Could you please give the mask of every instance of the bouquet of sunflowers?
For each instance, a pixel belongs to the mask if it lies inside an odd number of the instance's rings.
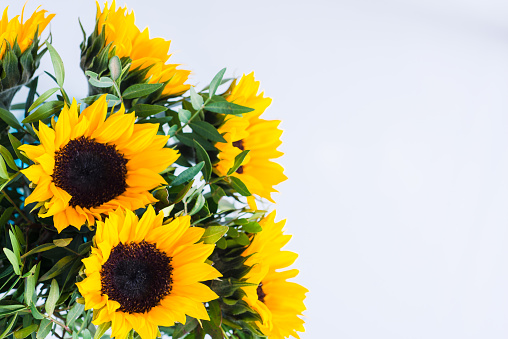
[[[221,70],[204,89],[198,90],[187,83],[190,72],[168,62],[170,42],[161,38],[150,38],[148,28],[142,31],[135,26],[134,13],[113,3],[98,6],[94,31],[88,37],[84,30],[80,64],[89,84],[89,93],[82,98],[71,98],[65,92],[65,66],[49,40],[40,38],[54,16],[39,8],[25,21],[22,14],[9,20],[6,8],[0,21],[0,305],[0,338],[157,338],[288,338],[304,331],[302,317],[306,288],[287,280],[296,277],[298,270],[288,268],[298,255],[282,249],[291,237],[283,232],[284,221],[276,221],[275,212],[268,213],[275,186],[286,179],[282,166],[271,160],[281,156],[279,122],[260,118],[272,101],[259,92],[259,84],[252,73],[237,79],[224,79],[226,69]],[[34,78],[40,60],[47,53],[54,68]],[[52,89],[41,90],[37,87],[39,76],[50,76],[55,84]],[[24,86],[29,88],[23,103],[12,103],[14,96]]]

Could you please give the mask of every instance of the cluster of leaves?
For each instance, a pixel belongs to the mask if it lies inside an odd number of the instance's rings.
[[[262,231],[258,222],[265,212],[251,210],[242,198],[251,194],[242,180],[231,176],[240,166],[248,151],[240,153],[226,176],[218,176],[213,169],[218,153],[215,145],[225,141],[217,129],[228,115],[240,115],[253,110],[227,101],[223,98],[228,91],[219,95],[217,90],[231,79],[223,79],[226,69],[221,70],[206,88],[199,93],[192,87],[188,95],[175,98],[160,98],[161,84],[149,84],[134,76],[128,59],[120,59],[107,47],[94,52],[95,40],[91,39],[86,47],[82,63],[87,75],[92,95],[81,100],[85,104],[92,104],[100,93],[108,93],[109,105],[114,109],[123,104],[138,117],[136,123],[160,123],[159,133],[172,135],[169,146],[178,149],[181,155],[176,164],[161,173],[168,184],[154,190],[153,195],[159,200],[155,207],[168,218],[190,214],[193,226],[206,228],[201,241],[208,244],[216,243],[216,249],[209,259],[225,277],[209,284],[221,298],[206,304],[211,321],[200,321],[189,318],[185,325],[161,328],[162,332],[176,338],[204,338],[207,333],[213,338],[257,338],[263,336],[254,323],[260,318],[242,299],[245,295],[241,288],[249,285],[243,277],[250,270],[241,254],[255,233]],[[57,85],[36,97],[37,78],[28,83],[29,92],[25,102],[12,106],[11,110],[24,110],[24,119],[20,122],[8,108],[0,108],[0,246],[3,250],[0,254],[0,339],[5,337],[41,339],[48,335],[93,338],[107,337],[108,323],[97,327],[91,324],[95,313],[85,310],[75,283],[83,278],[83,266],[81,260],[89,255],[94,235],[93,227],[80,229],[68,228],[58,235],[50,218],[40,218],[34,211],[43,205],[25,207],[24,200],[31,191],[30,182],[20,173],[32,162],[17,148],[24,143],[33,143],[38,140],[31,124],[52,124],[65,104],[71,103],[64,89],[65,72],[62,60],[54,48],[46,42],[53,63],[54,75],[47,73]]]

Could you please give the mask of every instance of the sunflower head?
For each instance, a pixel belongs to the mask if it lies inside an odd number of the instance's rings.
[[[242,76],[239,82],[234,82],[226,96],[226,100],[242,106],[253,108],[255,111],[238,116],[228,115],[225,119],[223,124],[218,130],[224,137],[227,143],[218,143],[214,146],[219,150],[218,161],[215,165],[214,170],[220,176],[226,175],[229,169],[233,167],[236,156],[246,149],[250,151],[244,159],[242,164],[232,176],[238,177],[245,183],[250,192],[268,200],[274,202],[270,194],[278,191],[273,187],[287,179],[281,166],[271,160],[279,157],[284,154],[276,149],[281,144],[280,137],[282,132],[278,127],[280,121],[260,119],[260,116],[271,103],[271,99],[264,97],[263,93],[258,94],[260,82],[254,79],[254,73]]]
[[[44,52],[39,52],[39,38],[46,27],[54,16],[54,14],[46,15],[47,11],[38,9],[26,20],[24,20],[24,6],[21,16],[18,15],[9,20],[7,12],[9,8],[5,8],[0,23],[0,58],[1,62],[0,71],[2,75],[0,82],[0,100],[4,107],[9,107],[13,97],[21,85],[26,83],[30,80],[38,66]]]
[[[123,339],[132,328],[144,339],[154,339],[157,335],[159,326],[172,326],[175,322],[186,323],[186,315],[198,319],[210,320],[203,303],[219,298],[212,290],[201,282],[217,278],[222,275],[205,261],[213,251],[214,245],[198,243],[205,230],[197,227],[190,227],[190,216],[177,217],[168,224],[163,224],[163,213],[156,214],[150,205],[140,220],[131,210],[114,212],[103,222],[98,222],[94,248],[90,257],[84,260],[86,278],[77,284],[80,292],[85,300],[85,309],[94,309],[96,316],[93,323],[97,325],[107,322],[111,322],[113,338]]]
[[[57,121],[51,128],[41,122],[38,131],[40,145],[24,145],[19,147],[35,164],[21,171],[36,187],[25,201],[25,205],[35,202],[41,207],[39,217],[53,217],[54,224],[59,232],[70,225],[80,228],[84,224],[93,225],[95,220],[119,208],[135,210],[157,201],[149,191],[166,182],[158,173],[164,170],[178,158],[177,152],[165,146],[169,136],[157,135],[159,124],[134,124],[135,117],[134,113],[126,113],[123,107],[108,116],[107,103],[104,95],[92,105],[80,112],[76,101],[62,110]]]
[[[191,87],[185,84],[191,71],[177,69],[178,65],[167,63],[171,55],[168,53],[171,41],[160,38],[150,38],[148,28],[141,31],[135,24],[134,13],[125,7],[117,7],[114,0],[110,7],[106,1],[103,9],[97,2],[97,13],[95,30],[81,46],[81,68],[85,71],[90,70],[96,73],[108,75],[108,60],[115,55],[121,59],[123,65],[131,64],[129,71],[121,85],[123,90],[133,84],[140,83],[159,83],[164,85],[149,97],[152,102],[183,94]]]
[[[307,289],[296,283],[286,281],[297,276],[299,270],[293,269],[281,271],[291,265],[297,259],[297,254],[289,251],[283,251],[282,248],[292,237],[283,233],[285,221],[275,222],[275,211],[259,222],[263,230],[254,236],[249,247],[241,255],[247,258],[245,264],[252,267],[245,277],[246,281],[255,285],[242,288],[245,292],[244,301],[261,316],[262,321],[255,321],[258,327],[268,338],[279,339],[291,337],[299,338],[297,332],[304,332],[304,321],[300,317],[305,309],[304,300]]]

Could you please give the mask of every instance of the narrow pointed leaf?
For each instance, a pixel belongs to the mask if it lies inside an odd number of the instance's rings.
[[[28,112],[30,112],[34,109],[40,105],[60,89],[57,87],[50,89],[45,92],[35,100],[31,106],[29,107]]]
[[[49,51],[54,69],[55,73],[55,77],[57,82],[60,87],[63,87],[65,76],[64,64],[60,56],[52,45],[48,42],[46,42],[46,45]]]
[[[52,278],[62,273],[72,261],[75,258],[72,256],[66,256],[58,261],[55,265],[42,276],[39,280],[40,281],[44,281]]]
[[[231,181],[231,183],[234,189],[243,196],[250,196],[251,194],[250,192],[244,183],[239,178],[235,177],[230,177]]]
[[[202,106],[204,102],[203,98],[198,94],[196,92],[194,88],[195,87],[190,87],[190,95],[192,107],[197,111],[197,110],[201,109]]]
[[[126,89],[123,93],[122,95],[124,99],[132,99],[142,97],[150,94],[156,91],[161,88],[164,84],[134,84]]]
[[[210,84],[209,91],[210,97],[213,97],[215,95],[216,91],[221,83],[221,82],[226,71],[226,68],[224,68],[218,72],[214,77],[211,83]]]
[[[178,176],[171,184],[171,186],[177,186],[182,184],[194,178],[201,170],[204,166],[204,162],[202,161],[194,166],[185,170],[181,173]]]
[[[15,163],[13,158],[11,154],[4,146],[0,145],[0,153],[3,157],[9,167],[14,170],[17,171],[18,169],[17,165]]]
[[[227,173],[227,175],[231,175],[231,174],[235,173],[242,164],[246,156],[250,151],[248,150],[244,150],[235,157],[234,163],[232,167]]]
[[[229,102],[225,101],[217,101],[219,102],[210,101],[209,103],[205,105],[205,109],[209,111],[217,113],[237,115],[254,111],[254,109]]]
[[[51,282],[51,284],[49,294],[45,304],[45,309],[47,313],[51,316],[53,314],[55,307],[60,295],[59,287],[57,282],[54,278]]]
[[[28,158],[27,158],[23,155],[21,153],[17,148],[23,144],[15,137],[11,134],[9,132],[8,136],[12,146],[18,158],[19,159],[23,162],[27,164],[29,164],[30,163]]]
[[[229,228],[228,226],[210,226],[208,227],[207,227],[200,241],[202,241],[206,244],[213,244],[217,242],[222,236],[228,232]]]
[[[0,108],[0,118],[6,123],[10,126],[18,130],[18,131],[22,131],[23,129],[22,127],[14,115],[10,112],[9,111],[2,108]]]
[[[195,140],[193,140],[197,155],[198,161],[203,162],[204,162],[203,172],[204,178],[204,180],[208,182],[210,179],[212,171],[212,166],[211,161],[208,154],[204,148]]]
[[[220,134],[216,128],[207,122],[203,121],[196,121],[189,124],[193,131],[205,138],[212,141],[218,142],[225,143],[226,141],[222,135]]]

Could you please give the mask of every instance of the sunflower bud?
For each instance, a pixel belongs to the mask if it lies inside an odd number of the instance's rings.
[[[190,88],[185,84],[191,71],[176,69],[180,65],[167,63],[170,57],[169,50],[171,42],[160,38],[150,38],[147,28],[142,31],[135,25],[134,13],[125,7],[116,8],[115,0],[109,8],[107,1],[102,9],[98,4],[95,28],[93,32],[81,45],[81,59],[80,66],[84,72],[91,71],[102,76],[111,78],[118,81],[122,93],[132,85],[143,84],[161,84],[161,86],[153,86],[154,90],[142,97],[142,102],[150,104],[183,94]],[[95,95],[101,93],[117,94],[112,87],[103,87],[89,86],[89,95]],[[128,109],[133,98],[124,98],[125,105]],[[121,64],[111,63],[112,57],[118,57]]]
[[[17,16],[9,20],[7,14],[7,9],[6,7],[0,20],[0,106],[9,109],[12,99],[21,86],[27,84],[38,67],[45,50],[39,51],[39,41],[41,34],[54,16],[54,14],[46,15],[47,11],[43,10],[36,10],[29,19],[23,22],[24,7],[22,12],[21,17]]]

